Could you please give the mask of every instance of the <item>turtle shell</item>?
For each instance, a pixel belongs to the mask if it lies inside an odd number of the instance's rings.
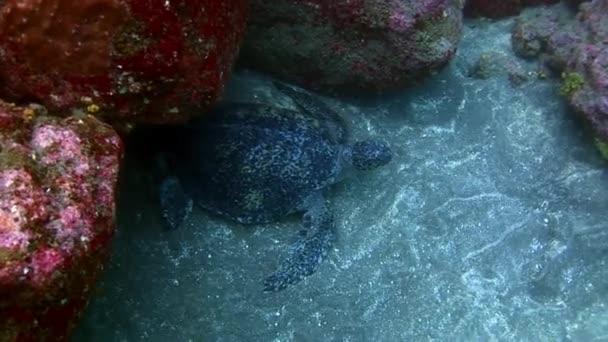
[[[301,209],[305,198],[314,192],[336,181],[341,168],[340,157],[342,147],[331,138],[329,129],[324,121],[297,111],[256,104],[229,104],[217,108],[205,119],[187,126],[178,134],[180,142],[176,151],[180,179],[197,204],[208,210],[244,223],[256,223],[269,222]]]

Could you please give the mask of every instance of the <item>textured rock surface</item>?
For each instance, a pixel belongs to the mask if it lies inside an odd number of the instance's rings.
[[[469,68],[469,76],[480,79],[488,79],[494,77],[506,76],[514,86],[518,86],[526,82],[533,77],[539,77],[538,73],[532,70],[528,70],[512,56],[500,53],[490,52],[483,52],[474,64]]]
[[[5,98],[41,102],[49,108],[67,112],[73,108],[85,109],[96,116],[123,121],[172,122],[185,120],[190,113],[187,109],[205,109],[217,99],[231,70],[237,51],[246,16],[246,0],[211,1],[203,0],[159,1],[131,0],[91,0],[81,1],[59,0],[8,0],[0,3],[0,93]]]
[[[245,65],[268,72],[282,79],[291,81],[310,88],[328,92],[338,91],[342,93],[390,89],[405,86],[439,68],[451,59],[461,37],[461,3],[455,0],[400,0],[390,1],[378,0],[332,1],[274,0],[270,1],[254,0],[251,4],[251,13],[242,50],[242,60]]]
[[[526,57],[540,57],[542,62],[551,70],[562,77],[562,93],[568,100],[577,113],[581,115],[590,126],[601,141],[608,142],[608,0],[595,0],[581,4],[580,10],[576,16],[563,11],[561,7],[556,7],[551,10],[535,11],[522,15],[514,28],[512,38],[514,50],[520,55]]]
[[[466,0],[465,9],[465,13],[472,15],[477,15],[492,18],[501,18],[519,14],[522,9],[526,7],[533,6],[555,4],[560,2],[560,0]]]
[[[327,196],[336,212],[338,235],[337,248],[314,276],[280,294],[261,294],[260,280],[275,266],[277,254],[285,249],[300,226],[299,219],[247,228],[196,211],[180,230],[162,233],[152,199],[143,196],[142,172],[130,159],[126,167],[113,260],[103,284],[105,295],[95,300],[74,341],[189,341],[430,341],[601,341],[608,330],[608,266],[608,176],[606,164],[567,109],[554,81],[535,81],[513,89],[506,78],[479,80],[468,77],[468,64],[487,49],[509,55],[512,18],[492,24],[486,20],[472,21],[454,62],[431,81],[405,92],[357,106],[330,100],[332,106],[352,118],[353,140],[374,136],[388,140],[396,156],[385,169],[342,182]],[[257,95],[257,100],[275,102],[276,92],[265,82],[253,78],[230,90],[229,95]]]
[[[40,116],[40,108],[19,107],[0,101],[0,341],[65,341],[75,321],[87,303],[97,275],[109,252],[109,243],[114,230],[114,192],[122,149],[120,140],[112,129],[91,116],[74,116],[62,119]]]

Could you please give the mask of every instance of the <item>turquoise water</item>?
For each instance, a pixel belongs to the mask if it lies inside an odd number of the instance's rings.
[[[331,106],[351,120],[354,140],[378,136],[389,143],[396,154],[392,163],[372,173],[350,178],[334,187],[329,199],[336,216],[339,234],[338,244],[316,274],[284,291],[268,295],[261,292],[261,279],[272,272],[299,228],[298,217],[267,225],[243,227],[196,210],[182,229],[171,232],[161,231],[156,203],[150,198],[147,171],[128,159],[122,179],[117,232],[112,259],[100,284],[104,295],[94,298],[75,336],[75,341],[392,341],[421,340],[608,340],[608,233],[608,177],[605,164],[584,131],[559,97],[558,84],[536,79],[519,87],[512,87],[504,76],[483,80],[466,77],[468,69],[483,52],[492,51],[510,55],[510,20],[497,23],[469,21],[457,56],[450,66],[419,87],[369,101],[330,100]],[[231,83],[226,97],[289,106],[289,100],[277,94],[267,78],[240,71]]]

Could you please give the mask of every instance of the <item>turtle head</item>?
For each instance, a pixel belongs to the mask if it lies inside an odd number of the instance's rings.
[[[374,169],[384,165],[391,161],[392,157],[392,153],[387,144],[377,140],[365,140],[353,144],[351,153],[352,163],[353,166],[356,170],[365,171]]]

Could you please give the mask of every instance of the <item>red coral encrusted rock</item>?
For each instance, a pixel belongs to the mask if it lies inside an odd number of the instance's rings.
[[[526,7],[533,6],[555,4],[560,2],[560,0],[466,0],[465,13],[469,15],[477,15],[492,18],[501,18],[519,14],[522,9]]]
[[[194,113],[200,113],[215,101],[231,71],[245,23],[247,0],[190,0],[168,1],[128,0],[7,0],[0,3],[0,95],[11,100],[41,102],[50,109],[65,112],[75,108],[84,109],[97,116],[116,121],[165,123],[183,121]]]
[[[0,101],[0,341],[63,341],[67,339],[74,322],[86,304],[96,278],[109,252],[109,247],[114,228],[114,194],[122,148],[121,141],[113,129],[90,115],[81,115],[64,118],[37,116],[38,110],[31,107],[20,107]]]
[[[409,85],[446,64],[453,56],[461,37],[462,15],[460,0],[347,0],[329,1],[321,0],[252,0],[251,13],[242,48],[242,61],[246,66],[265,71],[287,80],[324,92],[352,93],[393,89]]]

